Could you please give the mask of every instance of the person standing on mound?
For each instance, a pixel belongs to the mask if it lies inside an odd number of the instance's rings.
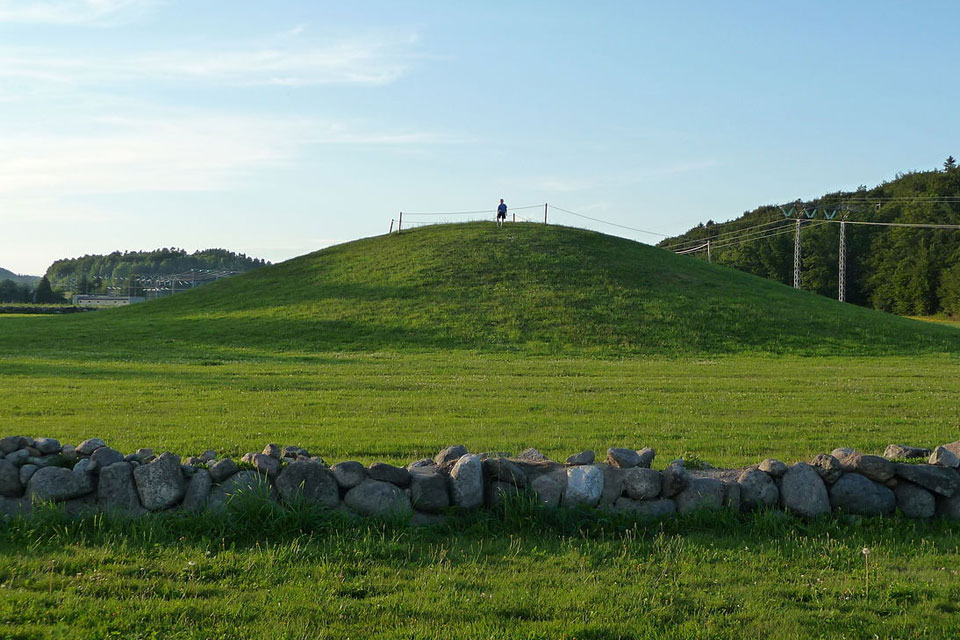
[[[499,226],[500,228],[505,221],[507,216],[507,206],[501,197],[497,212],[496,220],[498,228]]]

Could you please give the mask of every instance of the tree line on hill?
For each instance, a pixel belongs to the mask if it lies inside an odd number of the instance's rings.
[[[837,222],[845,213],[850,221],[950,225],[960,225],[960,169],[951,155],[940,170],[901,173],[893,180],[870,189],[861,186],[854,192],[833,192],[816,199],[784,206],[787,212],[795,206],[794,219],[787,219],[780,205],[762,206],[726,223],[705,222],[683,234],[663,241],[657,246],[679,250],[710,241],[713,262],[793,285],[794,235],[791,231],[800,207],[838,213]],[[854,225],[847,224],[846,229],[847,276],[845,285],[847,302],[903,315],[927,315],[941,313],[960,316],[960,230],[927,228]],[[801,233],[802,289],[837,298],[840,224],[826,222],[820,214],[803,224]],[[706,260],[706,251],[695,254]],[[750,231],[755,225],[769,225]]]

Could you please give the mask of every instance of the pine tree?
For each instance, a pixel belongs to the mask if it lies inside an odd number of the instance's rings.
[[[955,158],[950,154],[944,163],[944,170],[949,171],[955,169],[957,165]]]

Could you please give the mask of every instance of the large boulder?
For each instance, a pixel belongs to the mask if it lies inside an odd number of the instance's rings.
[[[854,451],[838,459],[844,471],[859,473],[868,478],[877,482],[885,482],[891,479],[895,473],[895,468],[894,463],[880,456],[863,454]]]
[[[591,465],[584,465],[580,466],[571,466],[566,469],[567,478],[566,487],[562,500],[564,506],[573,507],[582,505],[593,507],[597,505],[603,492],[604,482],[604,475],[599,467]]]
[[[8,455],[18,450],[28,446],[28,439],[22,436],[7,436],[0,439],[0,454]]]
[[[208,470],[204,469],[197,469],[191,477],[187,485],[183,499],[181,508],[185,511],[194,512],[200,511],[206,508],[209,496],[213,483],[212,479]]]
[[[842,470],[840,462],[833,456],[828,454],[818,454],[810,463],[813,468],[819,474],[826,484],[832,484],[838,480],[842,474]]]
[[[251,463],[256,470],[270,478],[275,478],[280,471],[281,467],[281,462],[279,459],[267,454],[259,453],[254,453],[246,457],[247,461]]]
[[[90,438],[77,445],[75,449],[77,454],[83,456],[89,456],[97,449],[106,446],[105,442],[99,438]]]
[[[16,497],[22,494],[23,490],[20,480],[20,469],[6,460],[0,459],[0,496],[12,497]]]
[[[736,482],[740,485],[741,509],[746,510],[761,509],[774,507],[779,501],[779,491],[772,477],[758,468],[745,468],[739,475]]]
[[[531,483],[531,488],[538,499],[543,505],[551,508],[559,506],[563,491],[563,486],[566,476],[565,472],[561,472],[562,476],[558,473],[543,474],[536,477]]]
[[[103,469],[115,463],[124,461],[124,456],[119,452],[106,446],[96,448],[90,456],[91,465],[93,470]]]
[[[659,471],[643,467],[636,467],[626,471],[623,475],[623,481],[622,481],[624,492],[629,498],[636,500],[650,500],[655,498],[660,495],[662,483],[662,477]]]
[[[125,461],[120,461],[100,469],[97,491],[97,501],[101,510],[131,515],[139,515],[145,511],[141,505],[133,474],[133,466]]]
[[[914,447],[900,444],[889,444],[885,450],[883,456],[890,460],[901,460],[917,458],[928,458],[932,452],[930,449]]]
[[[930,455],[928,461],[929,464],[942,466],[955,469],[960,467],[960,458],[947,448],[939,445]]]
[[[330,509],[337,507],[340,502],[338,484],[332,472],[318,462],[303,460],[288,464],[277,477],[275,483],[276,490],[282,500],[288,503],[302,501],[320,507]]]
[[[54,454],[59,453],[61,449],[61,445],[58,440],[51,438],[37,438],[34,444],[35,448],[43,454]]]
[[[376,481],[391,483],[399,487],[407,487],[410,483],[410,473],[407,469],[380,462],[376,462],[371,465],[368,470],[369,478]]]
[[[37,470],[30,479],[27,489],[28,493],[32,500],[47,501],[62,501],[80,497],[92,493],[96,486],[92,475],[82,472],[78,473],[62,467],[46,467]]]
[[[957,456],[960,457],[960,440],[947,444],[943,445],[943,447]]]
[[[918,485],[937,494],[947,497],[953,496],[960,487],[960,474],[955,470],[938,466],[919,464],[896,463],[895,472],[898,477]]]
[[[955,521],[960,521],[960,492],[958,492],[950,497],[942,496],[936,496],[936,514],[941,517]]]
[[[885,486],[871,480],[865,476],[857,473],[846,473],[829,488],[830,503],[833,508],[847,513],[866,516],[885,515],[893,512],[896,506],[896,498],[893,492]]]
[[[592,450],[586,450],[570,456],[566,459],[566,463],[570,465],[592,465],[595,460],[595,452]]]
[[[459,458],[450,471],[449,480],[452,503],[462,508],[469,509],[482,506],[484,498],[484,482],[482,464],[480,457],[474,454],[465,454]]]
[[[360,484],[368,478],[367,469],[361,463],[354,461],[344,461],[333,465],[330,469],[339,486],[344,489],[348,490]]]
[[[208,508],[215,510],[222,510],[232,501],[247,496],[252,496],[259,499],[270,500],[274,498],[274,492],[268,480],[259,472],[252,470],[242,470],[232,475],[220,484],[214,486],[211,490],[207,500]]]
[[[630,469],[624,469],[606,464],[600,464],[596,465],[601,471],[603,475],[603,487],[600,499],[597,504],[598,507],[610,507],[623,493],[623,480],[624,474]]]
[[[646,447],[637,451],[639,457],[638,466],[646,468],[650,468],[655,457],[656,453],[655,449],[648,447]]]
[[[448,463],[455,462],[469,453],[467,449],[464,445],[453,445],[444,448],[434,457],[434,461],[438,467]]]
[[[493,508],[498,506],[507,498],[518,495],[520,490],[515,485],[511,483],[494,480],[486,483],[484,490],[484,504],[489,508]]]
[[[829,513],[831,508],[828,494],[824,482],[817,472],[809,465],[801,461],[789,467],[781,479],[780,488],[780,497],[782,505],[787,509],[803,517],[813,517]]]
[[[499,458],[490,458],[483,460],[483,470],[486,477],[491,480],[509,483],[519,487],[525,487],[527,483],[526,474],[520,466],[507,458],[497,457]]]
[[[690,482],[690,476],[681,462],[673,462],[665,468],[662,474],[662,485],[661,492],[663,497],[674,497],[688,486]]]
[[[901,481],[893,488],[897,506],[906,517],[915,518],[932,518],[936,511],[936,501],[933,494],[924,488],[909,482]]]
[[[212,480],[217,483],[223,482],[233,475],[238,472],[239,468],[236,462],[229,458],[224,458],[210,465],[208,469]]]
[[[450,501],[446,477],[432,467],[416,469],[411,472],[410,495],[411,503],[416,510],[431,513],[438,513],[450,506]]]
[[[775,478],[781,478],[788,470],[787,465],[781,461],[776,459],[769,458],[762,461],[758,466],[759,470],[764,472]]]
[[[704,509],[717,509],[723,506],[727,495],[727,489],[723,482],[715,478],[692,478],[686,487],[674,496],[677,512],[681,515]]]
[[[640,454],[635,450],[624,448],[608,448],[606,460],[607,464],[611,466],[623,468],[630,468],[638,466],[640,462]]]
[[[540,463],[549,462],[549,458],[537,449],[533,448],[527,448],[518,455],[517,459],[525,462]]]
[[[393,483],[369,479],[349,490],[344,497],[344,504],[353,511],[362,515],[389,518],[408,516],[412,513],[410,502],[405,492]]]
[[[165,453],[149,463],[135,467],[134,476],[141,504],[150,511],[155,511],[164,509],[174,506],[180,502],[185,492],[186,485],[181,468],[179,457],[169,453]]]
[[[622,497],[613,504],[613,511],[641,518],[651,518],[658,519],[673,516],[677,510],[676,504],[673,499],[665,498],[650,500],[634,500],[626,497]]]

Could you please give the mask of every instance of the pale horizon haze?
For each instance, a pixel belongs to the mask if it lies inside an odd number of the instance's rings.
[[[0,0],[0,267],[38,276],[56,259],[121,250],[224,248],[276,262],[344,241],[385,233],[398,211],[491,210],[504,198],[510,207],[548,203],[610,222],[664,234],[679,233],[705,220],[728,220],[756,207],[891,180],[900,172],[938,168],[949,154],[960,157],[959,4],[952,2],[500,2],[196,2],[152,0]],[[551,220],[653,243],[661,238],[555,212]]]

